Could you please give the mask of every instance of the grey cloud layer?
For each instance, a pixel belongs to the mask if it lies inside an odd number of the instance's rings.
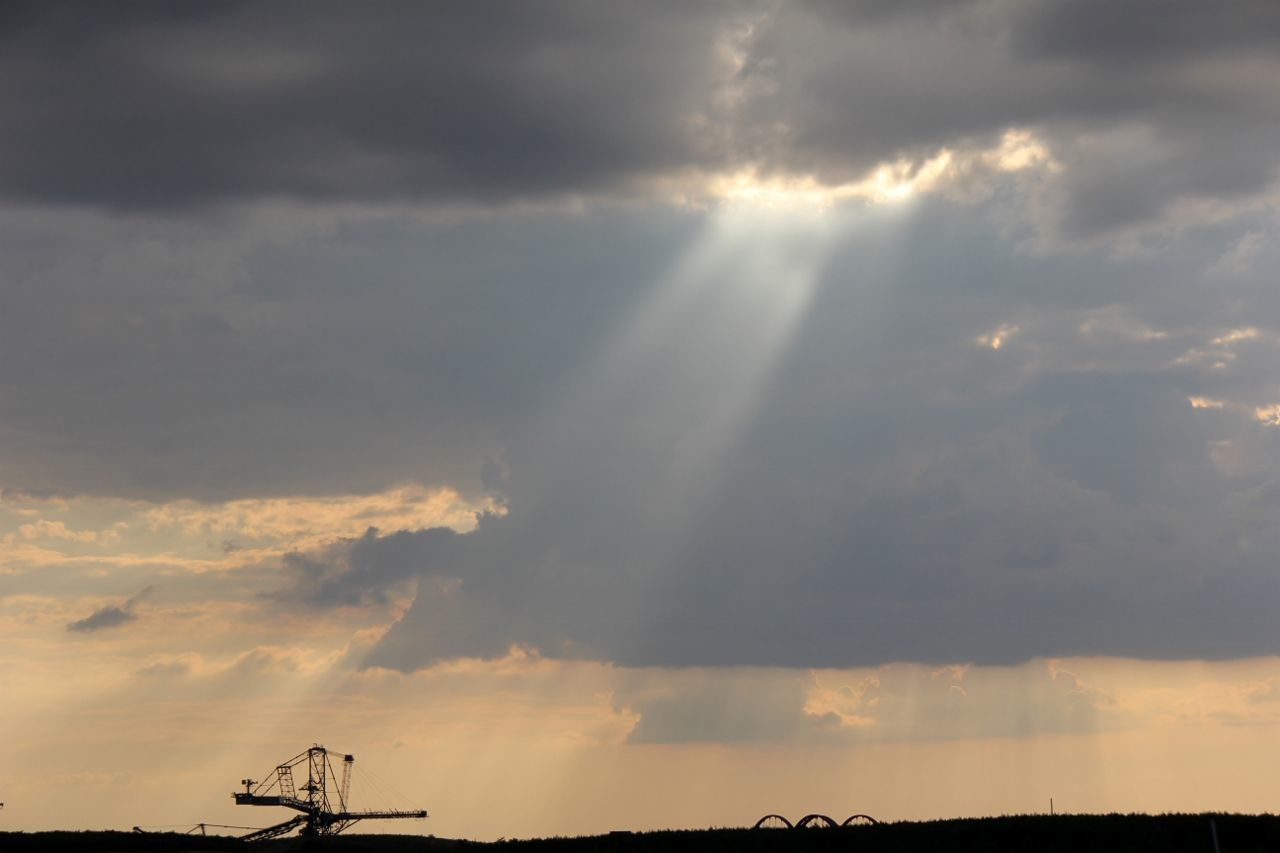
[[[1125,725],[1128,715],[1114,707],[1114,697],[1084,684],[1073,674],[1033,662],[1022,667],[937,670],[911,665],[890,665],[850,683],[822,684],[832,676],[786,670],[731,669],[664,671],[657,678],[652,670],[623,671],[613,695],[616,704],[639,714],[640,719],[628,737],[631,743],[734,742],[880,742],[983,737],[1021,737],[1063,732],[1091,732]],[[808,709],[809,694],[817,688],[826,688],[826,710]]]
[[[1272,96],[1256,82],[1271,73],[1280,24],[1273,4],[1244,1],[1208,9],[1194,2],[1103,4],[1070,0],[1032,2],[907,3],[888,14],[881,4],[819,4],[815,15],[793,9],[762,27],[755,48],[761,56],[778,55],[776,83],[754,108],[787,129],[785,141],[771,149],[768,162],[835,181],[850,179],[877,161],[900,153],[924,157],[943,145],[981,144],[1008,126],[1029,127],[1047,141],[1064,169],[1045,184],[1042,228],[1059,237],[1088,240],[1112,231],[1171,219],[1180,205],[1247,200],[1274,184],[1280,113]]]
[[[719,6],[600,5],[572,2],[537,8],[507,2],[437,6],[398,2],[353,7],[345,3],[281,3],[264,4],[193,3],[174,9],[164,4],[20,4],[10,8],[3,34],[1,97],[9,130],[0,165],[0,186],[12,197],[135,207],[186,205],[222,199],[286,196],[319,199],[380,199],[423,196],[502,199],[605,187],[703,158],[704,136],[691,126],[715,57],[708,49],[722,20]]]
[[[404,479],[448,484],[469,493],[481,490],[482,459],[498,451],[516,414],[546,399],[690,236],[696,220],[689,214],[522,218],[427,227],[391,216],[356,217],[338,224],[287,208],[228,221],[217,217],[178,222],[102,215],[0,214],[0,276],[0,482],[11,488],[155,498],[373,492]]]
[[[1231,241],[1211,232],[1165,255],[1121,260],[1025,257],[966,209],[942,205],[850,232],[828,260],[817,295],[742,424],[713,438],[706,467],[684,452],[714,415],[733,366],[759,346],[723,317],[684,314],[615,372],[603,342],[587,362],[604,370],[569,373],[567,390],[514,412],[503,435],[507,516],[485,518],[476,533],[374,533],[315,558],[291,594],[318,605],[376,599],[382,589],[421,577],[417,601],[367,662],[406,670],[458,655],[501,656],[512,643],[535,646],[545,654],[651,665],[847,666],[897,660],[1016,662],[1035,656],[1117,654],[1157,658],[1244,656],[1272,652],[1280,639],[1269,613],[1280,587],[1266,557],[1277,542],[1273,513],[1277,433],[1253,414],[1275,393],[1268,372],[1277,357],[1276,319],[1261,271],[1207,284],[1201,273]],[[1016,324],[999,351],[978,343],[984,333]],[[1191,396],[1225,400],[1224,409],[1192,408]],[[1250,323],[1253,337],[1213,344]]]
[[[572,194],[620,194],[653,181],[750,167],[834,182],[853,180],[880,161],[931,155],[940,148],[989,144],[1010,127],[1033,128],[1067,167],[1044,187],[1044,229],[1071,239],[1096,239],[1112,229],[1175,220],[1182,205],[1246,203],[1274,183],[1280,116],[1271,88],[1280,23],[1267,0],[1112,4],[1078,0],[954,3],[740,4],[542,4],[484,3],[442,7],[400,3],[151,4],[10,4],[0,39],[0,106],[6,116],[6,146],[0,154],[0,192],[10,199],[84,203],[119,208],[155,208],[268,197],[338,200],[422,199],[497,202]]]
[[[394,7],[395,15],[359,17],[350,4],[8,5],[0,38],[0,100],[7,128],[0,155],[0,415],[0,487],[164,499],[374,491],[405,479],[500,495],[509,510],[472,533],[384,531],[287,560],[278,605],[360,606],[417,582],[417,600],[367,661],[407,670],[459,655],[496,656],[521,643],[550,655],[658,665],[850,666],[896,660],[1010,662],[1041,655],[1242,656],[1277,650],[1277,432],[1264,413],[1278,402],[1274,214],[1254,206],[1273,176],[1276,120],[1270,5],[1234,3],[1208,23],[1187,3],[1165,3],[1151,29],[1106,8],[1046,1],[1010,6],[997,2],[754,7],[637,5]],[[838,209],[825,243],[784,216],[729,229],[730,214],[596,200],[584,215],[506,210],[445,222],[431,205],[392,206],[392,199],[507,201],[572,193],[631,196],[636,183],[743,166],[847,181],[882,159],[992,143],[1008,126],[1027,126],[1052,147],[1057,169],[995,178],[966,204],[931,197],[881,210]],[[1034,234],[1052,230],[1077,242],[1173,222],[1146,255],[1035,254]],[[813,299],[779,332],[788,270],[815,257]],[[672,283],[680,259],[708,244],[721,246],[720,266]],[[1092,10],[1103,22],[1094,36],[1072,15]]]
[[[262,242],[242,241],[239,224],[185,226],[10,215],[6,273],[0,478],[8,487],[170,498],[361,491],[406,478],[501,494],[509,514],[485,519],[476,533],[386,531],[289,559],[279,601],[321,606],[373,604],[416,580],[417,601],[366,662],[409,670],[452,656],[501,656],[514,642],[550,655],[660,665],[847,666],[897,660],[1012,662],[1039,655],[1120,654],[1165,658],[1272,653],[1280,640],[1274,618],[1278,434],[1253,412],[1280,401],[1274,382],[1280,319],[1267,272],[1277,260],[1272,222],[1256,216],[1189,232],[1161,253],[1125,258],[1027,255],[1003,229],[1011,217],[998,196],[979,206],[924,202],[909,209],[853,210],[823,259],[813,299],[727,429],[709,427],[764,343],[756,329],[776,290],[737,277],[755,245],[808,237],[767,222],[726,244],[728,267],[674,290],[706,291],[628,344],[627,328],[661,299],[676,260],[715,237],[717,216],[656,211],[484,219],[455,225],[402,224],[379,219],[286,228]],[[1190,396],[1223,401],[1225,408],[1191,408]],[[1005,326],[999,351],[979,340]]]

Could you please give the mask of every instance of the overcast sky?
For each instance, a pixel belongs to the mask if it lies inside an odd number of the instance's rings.
[[[0,17],[0,665],[13,694],[0,719],[27,732],[23,766],[0,770],[6,825],[27,828],[229,819],[226,787],[330,736],[342,751],[372,752],[398,785],[434,798],[432,832],[476,837],[751,821],[791,796],[800,812],[827,807],[900,818],[1031,810],[1052,794],[1037,787],[1050,747],[1076,757],[1054,782],[1088,808],[1262,809],[1279,791],[1244,767],[1280,721],[1280,381],[1280,243],[1280,6],[1269,0],[926,0],[811,3],[8,2]],[[672,769],[745,778],[721,798],[644,799]],[[973,755],[993,756],[1009,786],[955,799]],[[634,810],[584,809],[581,781],[603,774]],[[514,791],[547,790],[499,821],[486,808],[495,773]],[[1162,736],[1184,744],[1201,733],[1183,768],[1206,787],[1160,768]],[[904,769],[898,783],[860,788],[845,777],[855,763]],[[1142,756],[1149,778],[1118,773],[1114,756]],[[941,780],[922,797],[913,773]],[[68,815],[68,796],[100,803]]]

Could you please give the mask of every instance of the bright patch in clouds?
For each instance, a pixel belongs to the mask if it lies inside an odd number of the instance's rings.
[[[176,527],[186,536],[216,536],[255,541],[270,541],[298,549],[314,547],[336,538],[358,536],[370,527],[391,530],[419,530],[434,527],[446,527],[464,532],[474,528],[479,513],[501,513],[501,506],[491,499],[468,501],[455,491],[447,488],[429,489],[419,484],[404,484],[376,494],[234,500],[219,504],[176,501],[145,510],[141,519],[154,532]]]
[[[840,183],[823,182],[811,175],[766,174],[757,168],[712,178],[707,185],[709,197],[731,204],[775,209],[830,208],[842,202],[857,201],[872,204],[885,204],[905,201],[919,195],[936,192],[971,197],[990,194],[993,182],[1001,175],[1036,169],[1054,171],[1058,169],[1046,145],[1026,129],[1011,129],[1005,132],[996,146],[989,148],[942,148],[929,157],[914,159],[903,158],[879,164],[857,180]]]
[[[92,497],[42,497],[9,492],[0,499],[0,541],[6,546],[0,557],[0,573],[14,573],[38,566],[143,566],[203,571],[259,564],[289,551],[314,549],[341,539],[360,537],[371,527],[386,530],[418,530],[441,527],[464,533],[474,528],[479,514],[503,514],[504,507],[491,496],[468,500],[455,490],[405,483],[375,494],[249,498],[216,503],[181,500],[159,503]]]
[[[1191,396],[1188,400],[1193,409],[1223,409],[1225,405],[1224,401],[1200,396]]]
[[[1243,342],[1258,339],[1260,335],[1259,329],[1252,327],[1247,328],[1233,329],[1212,339],[1211,343],[1216,346],[1228,346]]]
[[[993,331],[978,337],[976,342],[981,346],[995,350],[999,350],[1021,331],[1018,325],[1003,323]]]
[[[1256,419],[1264,425],[1275,427],[1280,427],[1280,404],[1274,404],[1272,405],[1255,407],[1254,412]]]
[[[127,522],[117,522],[110,528],[98,531],[92,530],[72,530],[61,520],[50,520],[41,518],[37,521],[21,525],[17,532],[23,539],[34,540],[43,539],[66,540],[76,542],[97,542],[105,540],[113,540],[119,538],[121,528],[127,527]]]

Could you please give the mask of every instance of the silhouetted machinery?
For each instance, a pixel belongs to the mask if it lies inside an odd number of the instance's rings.
[[[317,744],[274,769],[271,779],[261,782],[251,779],[242,779],[245,791],[232,793],[237,805],[266,806],[283,806],[301,813],[284,822],[240,836],[244,840],[251,841],[269,839],[300,829],[300,835],[311,836],[336,835],[354,823],[366,819],[428,818],[427,810],[348,810],[348,800],[354,756],[340,753],[341,775],[335,773],[331,753],[324,747]]]

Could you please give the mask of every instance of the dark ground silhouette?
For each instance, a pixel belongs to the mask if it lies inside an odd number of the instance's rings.
[[[230,837],[112,832],[0,833],[0,853],[196,853],[200,851],[239,851],[243,853],[432,853],[443,850],[480,853],[723,853],[798,853],[853,850],[859,853],[914,853],[919,850],[964,853],[1112,851],[1130,853],[1213,853],[1210,819],[1215,819],[1221,853],[1259,853],[1280,850],[1280,816],[1215,814],[1020,816],[885,824],[837,829],[756,830],[746,829],[677,830],[578,837],[479,842],[418,836],[354,834],[325,838],[286,838],[249,844]]]

